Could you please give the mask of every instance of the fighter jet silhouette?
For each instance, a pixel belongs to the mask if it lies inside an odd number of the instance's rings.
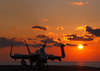
[[[18,54],[16,54],[12,55],[12,49],[13,45],[11,45],[10,58],[11,56],[11,58],[16,60],[17,59],[22,59],[21,61],[21,65],[28,67],[29,67],[26,63],[26,61],[24,59],[29,59],[30,65],[30,66],[34,65],[32,64],[35,63],[35,65],[39,67],[39,68],[43,68],[44,67],[48,68],[47,61],[47,60],[51,59],[50,60],[54,61],[56,59],[60,61],[62,60],[60,59],[65,57],[65,55],[64,48],[62,48],[66,45],[62,44],[59,46],[61,46],[61,50],[62,56],[56,56],[49,54],[46,53],[45,50],[46,45],[47,41],[45,41],[45,43],[40,49],[36,50],[36,52],[35,53],[31,53],[29,49],[28,45],[24,39],[24,41],[25,43],[29,53],[28,55]]]

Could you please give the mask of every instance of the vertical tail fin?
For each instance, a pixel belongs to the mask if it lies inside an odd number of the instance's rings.
[[[47,47],[46,46],[47,41],[46,39],[44,46],[43,44],[43,48]]]
[[[29,54],[31,54],[31,53],[29,49],[28,45],[24,39],[24,41],[28,50]]]
[[[60,45],[61,47],[62,58],[66,57],[65,56],[64,47],[66,45]]]
[[[13,45],[11,45],[10,57],[12,57],[12,49]]]

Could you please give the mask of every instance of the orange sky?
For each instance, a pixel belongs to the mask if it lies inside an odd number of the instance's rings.
[[[0,61],[12,61],[12,60],[9,56],[10,49],[10,45],[13,44],[14,46],[13,50],[13,54],[16,53],[28,54],[27,50],[24,44],[24,39],[27,42],[30,48],[33,53],[43,45],[45,40],[47,40],[47,42],[46,53],[60,56],[61,55],[59,45],[58,47],[58,43],[62,43],[66,45],[65,48],[66,57],[63,59],[61,60],[66,61],[100,61],[100,52],[99,54],[100,46],[100,38],[99,40],[100,34],[100,8],[99,10],[100,4],[100,0],[43,0],[39,1],[35,0],[20,0],[22,1],[16,0],[0,0],[0,59],[1,57]],[[79,49],[78,46],[78,44],[82,44],[83,45],[83,49]],[[20,51],[24,50],[23,51],[23,52]]]

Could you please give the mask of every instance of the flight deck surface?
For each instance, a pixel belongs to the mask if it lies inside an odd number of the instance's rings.
[[[0,71],[100,71],[100,68],[93,67],[81,66],[49,66],[49,68],[47,69],[44,68],[43,70],[38,68],[38,67],[35,66],[31,67],[30,66],[27,70],[25,66],[17,65],[0,65]]]

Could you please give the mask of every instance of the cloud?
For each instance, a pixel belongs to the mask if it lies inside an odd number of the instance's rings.
[[[36,38],[50,38],[44,35],[37,35]]]
[[[71,3],[71,5],[83,5],[85,3],[81,2],[75,2]]]
[[[88,38],[81,37],[83,36],[78,36],[74,34],[70,35],[66,35],[69,37],[66,39],[76,41],[92,41],[93,39],[94,38],[86,37]]]
[[[24,40],[24,39],[20,37],[20,40]]]
[[[47,32],[49,33],[45,33],[45,35],[53,35],[57,36],[59,35],[52,32]]]
[[[19,39],[15,37],[10,39],[8,39],[5,37],[0,37],[0,48],[11,47],[11,45],[15,45],[13,46],[16,47],[25,46],[26,47],[25,43],[21,41],[19,41]],[[32,42],[35,44],[28,44],[28,46],[37,47],[42,47],[44,45],[40,43],[36,44],[35,43],[37,42]],[[45,46],[48,47],[52,47],[50,44],[49,46]]]
[[[65,45],[62,43],[54,43],[53,46],[58,47],[60,47],[60,45]]]
[[[35,43],[37,42],[32,42]]]
[[[84,37],[89,37],[93,38],[94,36],[93,35],[89,35],[85,34]]]
[[[61,38],[56,39],[59,41],[61,41]]]
[[[13,28],[10,30],[20,30],[17,28]]]
[[[67,43],[66,46],[78,46],[75,44],[71,44]]]
[[[35,40],[37,39],[27,38],[29,40]]]
[[[83,46],[89,46],[87,44],[83,44]]]
[[[50,45],[49,46],[45,46],[49,48],[53,46]]]
[[[97,29],[96,27],[95,29],[91,28],[91,27],[86,25],[85,26],[81,26],[76,28],[75,30],[84,30],[84,33],[87,33],[88,32],[88,33],[91,33],[89,35],[84,35],[84,36],[88,36],[88,37],[95,37],[93,35],[95,35],[95,36],[100,37],[100,28]],[[92,34],[92,35],[91,35]]]
[[[44,19],[41,21],[49,21],[49,19]]]
[[[64,28],[62,27],[57,27],[57,30],[64,30]]]
[[[48,30],[48,27],[44,27],[37,25],[35,25],[31,27],[33,29],[38,30],[36,29],[41,30]]]
[[[27,38],[29,40],[33,40],[31,38]]]
[[[37,44],[29,44],[29,46],[36,47],[38,48],[43,46],[44,44],[39,43]],[[45,46],[49,48],[53,46],[49,45],[50,46],[47,45]]]
[[[79,26],[81,27],[78,27],[74,30],[85,30],[85,26]]]
[[[89,26],[86,26],[86,31],[91,34],[95,35],[96,37],[100,37],[100,29],[94,29]]]
[[[28,46],[37,47],[42,47],[44,45],[40,43],[38,44],[31,44]]]
[[[20,41],[16,41],[17,38],[16,37],[9,39],[8,39],[5,37],[0,37],[0,48],[6,47],[10,47],[12,44],[16,47],[21,46],[25,46],[24,42]]]
[[[75,2],[71,3],[67,2],[68,4],[73,5],[79,5],[80,6],[86,4],[90,4],[87,2],[83,2],[85,3],[81,2]]]
[[[39,41],[44,43],[47,39],[47,44],[48,43],[58,43],[52,39],[54,38],[49,38],[44,40]]]

